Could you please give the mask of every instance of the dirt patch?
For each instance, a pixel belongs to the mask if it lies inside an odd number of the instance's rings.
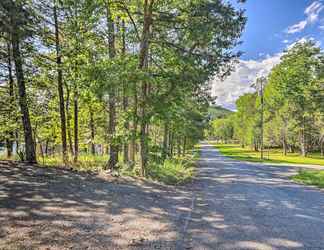
[[[182,228],[188,214],[192,200],[192,193],[185,188],[181,189],[158,184],[140,179],[116,177],[103,174],[78,173],[61,169],[51,169],[15,163],[0,162],[0,249],[174,249],[182,238]]]

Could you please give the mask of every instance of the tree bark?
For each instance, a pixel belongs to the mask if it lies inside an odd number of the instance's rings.
[[[7,61],[8,71],[9,88],[10,108],[10,113],[12,116],[12,112],[14,111],[14,83],[12,70],[11,49],[10,43],[9,42],[7,43],[8,63]],[[6,139],[7,155],[8,158],[11,158],[13,151],[13,145],[14,135],[14,131],[10,131],[8,136],[10,137]]]
[[[306,157],[307,153],[306,144],[305,127],[305,117],[303,117],[302,126],[300,133],[300,145],[301,155],[304,157]]]
[[[78,103],[78,88],[76,85],[74,88],[74,159],[74,163],[76,163],[78,162],[79,146],[78,141],[79,143],[78,130],[78,108],[79,110]]]
[[[165,121],[164,125],[163,142],[162,154],[162,158],[164,161],[167,157],[168,153],[168,142],[169,128],[168,123],[170,122],[166,121]]]
[[[126,114],[128,108],[129,102],[128,100],[127,87],[125,82],[123,82],[123,110]],[[125,56],[126,54],[126,29],[124,19],[122,22],[122,55]],[[125,164],[129,162],[129,143],[130,142],[126,141],[123,146],[123,160]],[[129,123],[127,119],[124,123],[125,132],[129,130]]]
[[[183,139],[183,156],[185,156],[186,152],[186,140],[187,140],[185,136]]]
[[[133,120],[131,124],[131,141],[129,147],[129,160],[133,163],[135,163],[136,145],[137,127],[138,127],[137,122],[137,108],[138,104],[137,95],[137,89],[135,84],[134,87],[134,91],[133,116]]]
[[[19,98],[18,97],[20,109],[22,116],[22,120],[24,132],[25,148],[25,157],[27,162],[32,163],[37,163],[36,156],[35,147],[35,143],[33,139],[32,127],[31,125],[28,107],[27,100],[25,82],[23,68],[23,64],[20,49],[20,39],[17,33],[18,27],[14,27],[17,25],[13,25],[13,31],[11,35],[11,41],[14,63],[15,61],[16,76],[18,88]]]
[[[73,145],[72,138],[71,122],[70,105],[70,90],[68,86],[66,84],[66,106],[65,104],[66,112],[66,117],[67,133],[69,145],[69,147],[71,155],[74,155]]]
[[[116,92],[114,86],[111,86],[109,93],[109,123],[108,130],[110,142],[109,140],[109,159],[107,168],[112,169],[116,168],[118,161],[118,152],[119,148],[115,138],[116,134]],[[110,59],[114,59],[116,54],[115,43],[115,24],[113,20],[110,8],[111,8],[109,0],[106,1],[107,21],[108,35],[109,57]]]
[[[54,10],[53,8],[54,15],[55,37],[56,56],[57,76],[57,84],[59,99],[60,120],[61,124],[61,133],[62,149],[62,153],[63,163],[66,165],[68,161],[67,149],[66,130],[66,119],[65,115],[64,98],[63,82],[62,65],[61,47],[60,45],[59,30],[58,17],[57,10],[56,1],[54,0]]]
[[[148,149],[146,128],[147,126],[146,107],[148,86],[147,81],[143,79],[141,86],[141,94],[140,117],[141,118],[140,125],[140,161],[141,175],[145,177],[147,165],[148,159]],[[144,19],[143,28],[140,46],[139,57],[139,69],[143,70],[147,68],[148,66],[149,41],[150,35],[150,29],[152,25],[152,18],[153,6],[154,0],[144,0]]]
[[[286,135],[283,135],[282,143],[283,147],[283,153],[286,157],[287,153],[287,150],[288,148],[287,144]]]
[[[93,111],[91,107],[92,106],[89,106],[90,122],[89,122],[91,137],[91,154],[94,155],[96,154],[95,149],[95,127],[93,115]]]

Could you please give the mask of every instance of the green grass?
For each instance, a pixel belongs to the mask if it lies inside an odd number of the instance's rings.
[[[292,180],[296,181],[296,182],[308,185],[312,185],[317,186],[321,188],[324,188],[324,170],[317,171],[315,170],[302,170],[296,175],[292,177]]]
[[[196,149],[184,156],[167,159],[162,165],[152,161],[150,161],[147,170],[147,178],[170,185],[180,185],[189,182],[193,177],[195,173],[195,163],[199,156],[199,147],[196,147]],[[74,164],[71,158],[68,165],[78,171],[101,171],[108,162],[108,155],[100,155],[80,154],[78,163]],[[58,167],[63,166],[62,156],[60,154],[49,156],[43,158],[41,157],[38,158],[38,163],[45,167]],[[140,176],[140,169],[138,165],[131,166],[120,163],[117,170],[121,175],[128,176]],[[1,154],[0,159],[6,160],[5,156]],[[16,156],[14,160],[19,160]]]
[[[108,156],[104,155],[103,155],[102,155],[80,154],[78,158],[78,163],[76,164],[72,162],[71,158],[68,164],[68,165],[80,171],[95,171],[103,169],[103,168],[108,161]],[[53,155],[55,156],[50,156],[38,159],[39,164],[41,164],[47,166],[61,166],[63,165],[62,156],[60,155]]]
[[[264,153],[264,158],[266,159],[260,160],[260,152],[256,152],[248,148],[242,148],[238,145],[234,144],[215,144],[215,146],[223,155],[228,156],[234,159],[243,161],[258,162],[278,163],[295,164],[321,165],[324,166],[324,158],[321,157],[319,153],[310,154],[306,157],[302,157],[297,153],[289,153],[285,156],[280,149],[276,149],[266,150]]]
[[[149,166],[148,173],[148,177],[154,180],[170,185],[181,185],[187,183],[191,181],[195,174],[195,165],[198,155],[187,155],[183,157],[179,157],[174,159],[168,159],[161,165],[157,164],[153,164]]]
[[[196,163],[200,156],[199,146],[195,146],[195,149],[189,152],[184,156],[180,156],[165,160],[164,163],[153,162],[151,161],[148,166],[146,176],[147,178],[169,185],[182,185],[187,183],[192,180],[196,173]],[[140,176],[140,169],[138,165],[135,165],[132,169],[126,166],[122,166],[121,171],[121,175],[136,176]]]

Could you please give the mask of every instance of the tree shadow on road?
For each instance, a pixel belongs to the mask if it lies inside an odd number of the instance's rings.
[[[130,249],[174,248],[181,237],[181,228],[191,202],[191,192],[138,179],[108,178],[101,176],[56,169],[48,169],[23,165],[11,164],[1,162],[0,167],[0,249],[48,249],[65,249],[69,248],[80,249]]]

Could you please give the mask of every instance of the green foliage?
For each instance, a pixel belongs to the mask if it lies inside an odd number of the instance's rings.
[[[219,119],[221,118],[225,118],[229,116],[229,115],[233,113],[233,112],[227,109],[220,106],[211,106],[210,108],[209,106],[208,112],[211,120]]]
[[[228,119],[219,119],[212,121],[212,130],[213,130],[212,134],[216,140],[219,140],[225,142],[232,140],[234,135],[234,129],[233,122],[231,118],[226,118]]]
[[[240,53],[235,50],[246,22],[244,11],[227,2],[203,0],[175,1],[104,1],[100,0],[22,1],[5,0],[0,2],[0,17],[7,17],[14,10],[24,24],[19,26],[21,48],[24,58],[24,71],[33,138],[39,162],[50,165],[59,165],[66,164],[79,169],[94,169],[106,166],[113,168],[127,166],[130,172],[136,172],[139,164],[143,174],[151,172],[149,168],[156,169],[156,176],[163,172],[166,176],[173,166],[177,177],[182,172],[187,176],[183,161],[173,161],[174,157],[184,155],[200,140],[204,137],[203,131],[208,125],[208,108],[211,101],[209,81],[214,76],[224,77],[230,73]],[[1,81],[0,100],[9,103],[10,114],[0,110],[0,141],[16,142],[21,150],[25,147],[22,125],[16,92],[17,76],[13,70],[14,94],[9,94],[10,79],[8,67],[9,61],[15,59],[11,47],[6,47],[12,32],[2,20],[0,26],[1,35],[0,42],[1,57],[0,62]],[[58,155],[67,150],[68,154],[63,163]],[[62,147],[66,131],[67,149]],[[110,164],[103,163],[109,159]],[[20,8],[9,8],[16,5]],[[143,163],[149,163],[146,167]]]
[[[277,148],[283,147],[283,154],[299,152],[303,157],[310,153],[320,151],[324,154],[324,140],[323,127],[324,117],[323,113],[324,87],[323,83],[324,65],[324,53],[311,41],[301,43],[298,43],[283,54],[281,61],[278,65],[273,68],[268,77],[268,81],[262,88],[262,93],[258,82],[253,84],[256,88],[257,92],[242,95],[236,102],[237,111],[224,119],[215,118],[211,123],[209,136],[218,140],[239,142],[242,147],[249,146],[256,151],[261,150],[261,129],[263,126],[263,142],[266,147]],[[264,104],[262,109],[261,102],[261,96],[263,93],[264,99]],[[234,135],[229,137],[232,126],[234,131]],[[261,118],[263,115],[263,124]]]
[[[156,164],[151,165],[149,169],[148,176],[153,179],[170,185],[179,185],[184,184],[190,182],[193,178],[195,174],[195,159],[191,155],[187,155],[183,157],[172,159],[167,159],[162,165]]]

